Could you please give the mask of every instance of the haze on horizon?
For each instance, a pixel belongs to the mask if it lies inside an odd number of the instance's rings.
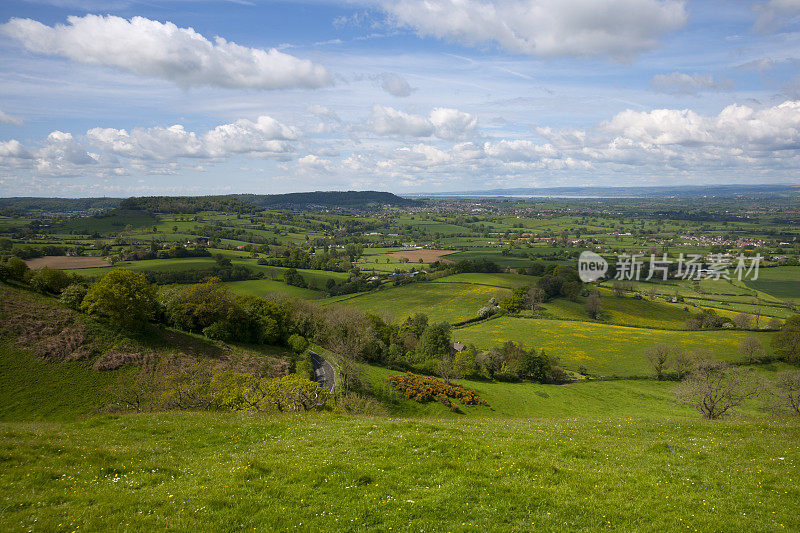
[[[529,187],[800,183],[800,3],[796,0],[522,0],[192,1],[9,0],[0,5],[0,196],[120,196],[166,194],[273,193],[299,191],[366,189],[406,193]]]

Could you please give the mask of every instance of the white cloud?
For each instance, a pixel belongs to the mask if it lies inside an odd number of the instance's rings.
[[[135,128],[129,132],[123,129],[103,128],[94,128],[88,131],[86,137],[90,145],[99,150],[134,159],[145,160],[169,160],[177,158],[224,158],[236,154],[246,154],[256,157],[270,157],[290,152],[294,149],[291,141],[297,139],[300,134],[296,129],[285,125],[268,116],[260,116],[255,122],[245,119],[240,119],[232,123],[220,125],[202,135],[187,130],[181,125],[174,125],[169,127]]]
[[[260,116],[255,123],[245,119],[241,119],[232,124],[227,124],[218,126],[204,135],[203,139],[207,152],[213,157],[226,156],[235,153],[245,153],[265,155],[286,153],[293,150],[292,144],[286,141],[296,140],[300,133],[293,128],[284,125],[269,116]]]
[[[427,117],[420,115],[406,113],[390,107],[374,105],[372,115],[369,124],[374,132],[379,135],[383,135],[407,137],[426,137],[435,136],[441,139],[450,140],[461,140],[473,133],[477,125],[477,119],[474,115],[450,108],[434,108]]]
[[[651,85],[654,90],[671,94],[682,95],[692,95],[696,94],[700,91],[725,91],[733,89],[733,81],[727,78],[715,78],[712,74],[706,73],[701,73],[689,74],[676,71],[666,75],[662,74],[656,75],[651,79]]]
[[[373,108],[370,124],[374,132],[379,135],[388,135],[418,137],[426,137],[432,135],[434,131],[434,126],[426,117],[419,115],[406,113],[390,107],[375,105]]]
[[[32,158],[32,156],[19,141],[13,139],[8,141],[0,141],[0,158],[30,159]]]
[[[743,105],[729,105],[716,116],[701,115],[690,110],[678,110],[664,109],[642,112],[628,110],[618,114],[609,121],[601,125],[601,129],[613,135],[625,138],[642,145],[699,147],[703,145],[714,145],[732,150],[765,151],[800,150],[800,101],[788,101],[776,106],[759,110]]]
[[[675,0],[384,0],[379,2],[396,26],[413,28],[421,35],[476,45],[482,43],[493,43],[510,52],[541,56],[608,56],[619,59],[626,59],[657,46],[661,37],[684,26],[687,16],[683,1]]]
[[[441,139],[454,140],[458,140],[463,139],[473,132],[477,125],[477,116],[450,108],[435,108],[431,111],[429,120],[433,125],[435,129],[435,135]]]
[[[754,24],[755,29],[762,32],[770,32],[779,30],[785,26],[790,21],[792,16],[800,14],[800,0],[771,0],[767,2],[754,4],[753,9],[758,15]]]
[[[256,89],[313,88],[329,85],[332,79],[324,67],[273,49],[266,50],[241,46],[217,36],[212,42],[190,28],[180,28],[171,22],[163,23],[141,17],[134,17],[129,20],[114,16],[87,15],[83,17],[69,16],[67,25],[60,24],[50,27],[31,19],[12,18],[9,22],[0,26],[0,32],[20,42],[27,49],[35,53],[60,56],[82,63],[112,67],[142,75],[165,79],[183,87],[198,86],[210,86],[235,89],[250,88]]]
[[[23,120],[18,117],[9,115],[4,112],[0,109],[0,123],[10,124],[19,126],[23,124]]]
[[[388,93],[397,97],[406,97],[410,95],[413,90],[407,81],[399,75],[395,73],[385,73],[380,76],[381,88]]]

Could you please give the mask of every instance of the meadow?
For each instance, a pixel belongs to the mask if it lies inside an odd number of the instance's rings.
[[[644,355],[646,349],[659,343],[665,343],[686,351],[694,350],[707,351],[717,358],[730,361],[743,360],[737,346],[747,337],[757,337],[765,347],[767,354],[771,353],[770,343],[773,333],[731,330],[680,331],[640,328],[572,321],[525,318],[501,317],[453,330],[454,340],[484,348],[500,345],[509,340],[522,343],[530,348],[545,349],[547,353],[560,359],[567,369],[576,370],[581,366],[596,374],[606,376],[641,376],[650,374],[650,369]]]
[[[468,283],[440,283],[420,282],[401,286],[387,288],[374,292],[321,300],[321,302],[336,302],[365,311],[386,315],[399,322],[416,313],[426,313],[432,322],[446,321],[456,323],[475,318],[479,309],[487,303],[492,296],[499,300],[511,293],[508,289],[498,287]]]
[[[757,280],[749,280],[745,283],[750,287],[757,290],[765,292],[777,298],[783,298],[800,299],[800,267],[780,267],[776,268],[764,268],[759,270],[759,276]]]
[[[474,531],[505,530],[779,531],[800,529],[796,505],[800,492],[795,481],[800,473],[800,451],[794,444],[800,437],[800,424],[781,420],[705,422],[699,420],[622,418],[546,420],[471,419],[443,420],[328,415],[266,416],[196,413],[162,413],[124,416],[103,416],[66,423],[30,423],[0,424],[0,529],[5,531],[168,530],[288,529],[353,531],[374,530]]]

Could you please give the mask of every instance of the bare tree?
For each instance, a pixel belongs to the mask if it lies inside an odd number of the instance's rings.
[[[783,324],[781,320],[773,317],[767,323],[765,327],[766,329],[773,330],[780,330]]]
[[[704,418],[711,420],[719,419],[731,409],[740,406],[743,402],[760,394],[761,388],[759,381],[752,370],[739,367],[733,367],[724,362],[707,359],[698,362],[689,374],[673,391],[677,400],[684,404],[693,406],[701,413]]]
[[[656,299],[657,293],[657,291],[656,287],[651,287],[648,291],[648,296],[651,301]]]
[[[665,343],[660,343],[645,350],[645,356],[653,369],[657,380],[662,380],[664,375],[665,370],[672,351],[671,347]]]
[[[533,287],[528,291],[527,296],[527,302],[533,314],[535,314],[544,302],[545,298],[545,294],[544,290],[538,287]]]
[[[585,308],[587,312],[592,319],[597,319],[602,309],[602,303],[600,295],[596,292],[593,292],[589,297],[586,303]]]
[[[149,358],[144,361],[136,374],[132,376],[128,373],[122,374],[114,385],[108,387],[106,391],[118,406],[140,412],[153,409],[157,394],[161,390],[155,363]]]
[[[733,317],[732,321],[738,328],[743,329],[751,329],[753,321],[753,316],[747,313],[741,313]]]
[[[625,288],[622,282],[618,281],[615,281],[612,286],[614,292],[617,297],[623,297]]]
[[[756,329],[760,329],[760,324],[759,324],[762,312],[762,301],[760,297],[757,297],[754,301],[753,303],[756,307],[755,325]]]
[[[668,366],[674,371],[677,378],[681,380],[689,373],[698,360],[705,358],[710,358],[710,355],[702,351],[695,351],[687,352],[679,349],[675,349],[672,354],[672,356],[668,362]]]
[[[451,354],[441,358],[437,363],[436,370],[437,375],[447,383],[450,383],[452,379],[455,379],[459,377],[457,369],[453,363],[453,355]]]
[[[754,337],[748,337],[741,342],[738,348],[739,352],[747,358],[748,362],[753,363],[759,361],[765,354],[765,350],[759,339]]]
[[[783,412],[787,411],[794,415],[800,415],[800,370],[788,370],[778,373],[773,387],[771,393],[775,410],[779,412]]]

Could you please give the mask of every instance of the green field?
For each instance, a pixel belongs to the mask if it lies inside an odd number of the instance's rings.
[[[455,323],[474,318],[477,312],[492,297],[499,299],[511,293],[503,288],[465,283],[444,283],[419,282],[349,297],[334,298],[330,300],[365,311],[387,313],[396,321],[401,321],[415,313],[426,313],[432,322],[445,321]]]
[[[742,356],[738,352],[738,344],[747,337],[758,337],[769,354],[772,333],[760,332],[723,330],[701,331],[673,331],[543,319],[501,317],[455,330],[454,339],[467,344],[473,343],[480,348],[489,348],[510,341],[521,342],[530,347],[543,348],[551,355],[558,357],[568,369],[575,370],[582,364],[591,372],[603,375],[614,375],[627,376],[649,374],[649,368],[644,356],[644,349],[662,342],[687,350],[708,350],[717,358],[728,360],[741,360]]]
[[[775,297],[785,299],[800,299],[800,267],[777,267],[775,268],[763,268],[759,270],[759,276],[757,280],[746,282],[747,286],[757,290],[765,292]]]
[[[5,531],[50,530],[230,530],[235,529],[379,531],[597,530],[602,529],[662,531],[776,531],[800,529],[796,505],[800,495],[796,480],[800,474],[800,426],[796,421],[726,422],[711,423],[684,419],[655,421],[626,418],[533,421],[480,419],[434,420],[325,416],[266,416],[167,413],[161,414],[97,417],[69,423],[0,424],[0,529]]]
[[[481,285],[493,286],[511,289],[524,286],[535,286],[537,277],[516,274],[504,273],[463,273],[444,277],[434,280],[435,283],[467,283]]]
[[[319,292],[309,289],[288,285],[280,281],[276,281],[267,279],[251,280],[229,282],[224,283],[236,294],[250,295],[263,297],[270,293],[278,292],[287,294],[294,297],[309,299],[314,299],[320,296]]]

